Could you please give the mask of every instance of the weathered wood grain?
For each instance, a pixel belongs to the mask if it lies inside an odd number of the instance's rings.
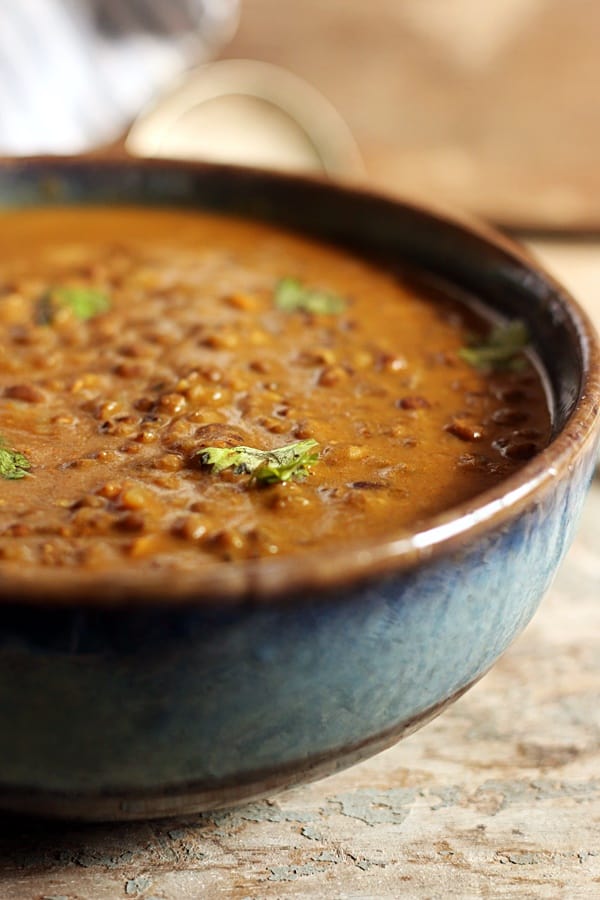
[[[171,900],[226,898],[233,900],[322,900],[393,900],[401,896],[417,900],[442,897],[571,900],[600,896],[600,557],[597,540],[600,517],[600,482],[595,483],[585,509],[581,529],[554,585],[532,624],[487,676],[440,718],[392,749],[363,764],[321,782],[234,811],[159,823],[88,827],[33,823],[4,817],[0,823],[0,897],[4,900],[112,900],[119,897]],[[534,247],[581,297],[594,318],[600,322],[600,295],[592,246],[544,243]]]
[[[172,900],[227,898],[234,900],[338,900],[395,900],[399,897],[423,900],[442,897],[571,900],[600,896],[600,556],[597,537],[600,526],[600,482],[593,486],[577,540],[533,623],[484,680],[433,723],[394,748],[361,765],[323,781],[238,810],[168,822],[89,827],[43,824],[3,817],[0,823],[0,898],[6,900],[113,900],[120,897]],[[600,268],[596,244],[536,243],[535,249],[573,289],[600,324]]]
[[[600,514],[600,483],[594,484],[579,535],[537,617],[494,669],[469,693],[433,723],[394,748],[361,765],[323,781],[237,810],[167,822],[112,826],[74,827],[3,819],[0,828],[0,896],[5,900],[36,900],[62,897],[74,900],[112,900],[118,896],[175,900],[206,898],[285,900],[292,898],[438,898],[588,898],[600,895],[600,564],[596,539]]]

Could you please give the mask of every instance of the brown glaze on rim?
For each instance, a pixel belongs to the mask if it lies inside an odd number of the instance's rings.
[[[52,573],[50,583],[41,583],[34,573],[1,573],[0,602],[96,607],[133,606],[227,606],[297,602],[317,592],[329,592],[384,575],[402,572],[456,551],[475,540],[510,523],[535,502],[539,502],[571,473],[576,462],[594,452],[600,424],[600,346],[590,319],[568,292],[540,266],[527,250],[485,224],[348,184],[333,183],[317,176],[293,175],[243,167],[176,160],[35,157],[0,161],[0,170],[39,168],[89,169],[180,170],[227,175],[235,182],[309,186],[330,195],[343,194],[360,202],[372,201],[384,209],[403,208],[482,242],[502,255],[505,262],[519,265],[547,287],[568,317],[581,357],[578,400],[570,416],[549,446],[494,488],[431,519],[417,532],[398,531],[387,537],[335,545],[284,558],[214,563],[195,574],[164,569],[141,577],[139,572],[119,572],[117,584],[111,575],[70,570]]]

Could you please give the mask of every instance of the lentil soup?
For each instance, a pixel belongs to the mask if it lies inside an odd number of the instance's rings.
[[[225,561],[301,553],[307,549],[402,529],[413,531],[430,517],[495,485],[548,443],[552,425],[543,378],[523,341],[507,355],[491,324],[475,308],[341,250],[261,224],[187,211],[106,207],[35,209],[4,214],[0,245],[0,484],[0,564],[3,569],[108,571],[157,570],[188,572]]]

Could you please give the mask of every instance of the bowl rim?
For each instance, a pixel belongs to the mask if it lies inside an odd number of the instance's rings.
[[[103,169],[182,170],[225,175],[271,185],[289,183],[310,186],[329,194],[345,194],[351,201],[379,203],[380,207],[402,209],[460,233],[463,238],[475,238],[534,275],[558,301],[573,328],[581,358],[580,391],[572,413],[549,445],[515,472],[491,488],[426,520],[425,526],[410,534],[404,530],[310,550],[300,555],[216,563],[203,567],[198,574],[177,572],[147,573],[119,571],[117,584],[109,573],[85,572],[75,569],[52,573],[51,583],[41,583],[34,574],[3,572],[0,587],[0,608],[9,604],[97,608],[132,607],[176,607],[229,608],[242,605],[301,605],[309,596],[341,594],[348,587],[409,570],[451,554],[499,528],[505,527],[572,473],[576,462],[595,449],[600,439],[600,343],[589,316],[565,288],[547,272],[528,249],[471,215],[444,210],[345,181],[332,181],[321,175],[299,174],[218,163],[162,158],[158,159],[88,155],[84,156],[38,156],[0,159],[0,173],[48,168],[67,174],[69,170]],[[21,206],[0,206],[1,213]]]

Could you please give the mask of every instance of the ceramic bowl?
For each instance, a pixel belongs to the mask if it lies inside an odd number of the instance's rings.
[[[598,440],[599,369],[596,339],[586,317],[570,297],[523,252],[498,235],[401,202],[318,180],[212,165],[167,162],[34,160],[0,166],[0,205],[128,203],[183,205],[269,220],[392,262],[422,269],[456,289],[480,297],[495,311],[525,319],[546,370],[555,413],[552,444],[497,488],[430,521],[418,534],[400,534],[302,558],[226,565],[212,582],[114,586],[108,572],[103,581],[70,583],[52,593],[40,581],[0,582],[0,808],[19,812],[94,820],[161,816],[229,805],[332,772],[386,747],[429,720],[482,676],[530,620],[572,539],[593,468]]]

